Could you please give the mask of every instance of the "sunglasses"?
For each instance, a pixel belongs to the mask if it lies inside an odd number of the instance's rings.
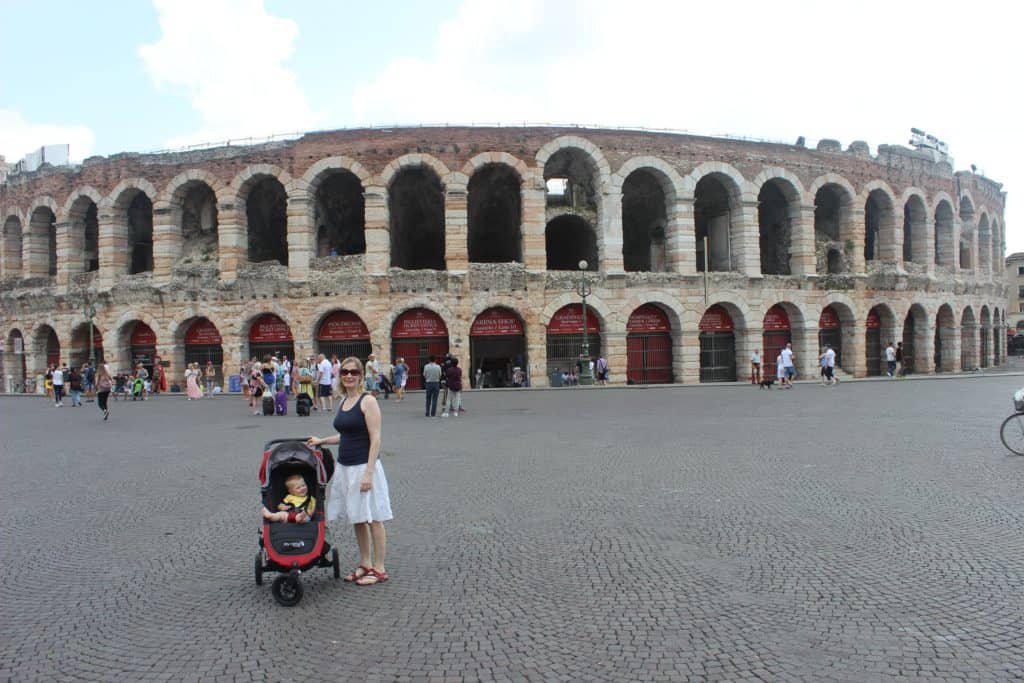
[[[361,373],[361,371],[357,369],[339,369],[339,376],[359,376]]]

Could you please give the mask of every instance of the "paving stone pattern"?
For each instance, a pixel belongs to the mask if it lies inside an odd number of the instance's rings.
[[[829,389],[807,384],[790,391],[761,391],[743,386],[466,393],[466,417],[425,420],[420,395],[385,407],[384,459],[397,518],[390,526],[390,583],[357,589],[320,570],[304,575],[305,597],[297,608],[282,608],[252,578],[259,498],[256,474],[264,439],[329,431],[328,417],[253,417],[232,397],[192,403],[170,396],[143,403],[113,403],[110,423],[102,423],[95,406],[54,408],[41,399],[0,399],[0,494],[5,510],[0,519],[0,680],[388,681],[497,680],[1011,680],[1023,672],[1024,460],[1002,451],[997,431],[1020,377],[850,383]],[[334,530],[347,570],[356,560],[350,532],[343,525]]]

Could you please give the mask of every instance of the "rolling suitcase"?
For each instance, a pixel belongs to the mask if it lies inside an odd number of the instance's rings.
[[[296,416],[309,416],[311,411],[312,401],[306,393],[300,393],[296,400]]]
[[[274,415],[275,409],[275,402],[274,397],[269,395],[265,395],[262,399],[262,407],[263,415]]]
[[[288,401],[287,394],[283,391],[278,391],[275,396],[274,402],[275,406],[275,413],[280,416],[283,416],[287,414]]]

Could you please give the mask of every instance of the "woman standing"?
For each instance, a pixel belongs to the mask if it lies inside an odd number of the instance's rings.
[[[333,424],[339,434],[327,437],[310,437],[306,443],[311,447],[327,444],[339,444],[338,459],[340,466],[335,472],[327,510],[328,520],[336,519],[343,510],[353,527],[360,554],[359,564],[344,580],[363,586],[386,582],[390,578],[385,568],[386,534],[383,522],[393,519],[386,477],[379,459],[381,432],[381,412],[376,398],[364,391],[363,366],[357,358],[349,357],[340,363],[341,402]]]
[[[97,370],[97,405],[102,412],[104,421],[108,419],[109,415],[108,404],[108,399],[114,384],[106,364],[100,364]]]
[[[332,395],[341,395],[342,391],[342,387],[339,376],[340,365],[341,365],[337,355],[333,354],[331,358],[332,378],[331,376]]]
[[[200,379],[199,377],[201,372],[197,363],[192,363],[186,371],[185,376],[186,384],[187,388],[188,400],[197,400],[202,398],[203,394],[199,383]]]

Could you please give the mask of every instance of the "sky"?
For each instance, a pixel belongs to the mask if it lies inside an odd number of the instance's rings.
[[[370,125],[437,123],[558,123],[671,129],[711,135],[725,134],[791,143],[803,135],[812,146],[821,138],[884,144],[906,144],[913,126],[947,141],[958,171],[974,165],[1007,190],[1007,252],[1024,251],[1024,232],[1013,223],[1015,190],[1024,186],[1020,124],[1024,119],[1024,54],[1013,4],[987,0],[826,3],[798,0],[709,2],[634,0],[517,0],[508,4],[484,0],[394,0],[388,3],[264,0],[109,0],[105,2],[0,0],[0,153],[12,162],[44,144],[69,143],[72,160],[127,151],[147,152],[248,137]]]

